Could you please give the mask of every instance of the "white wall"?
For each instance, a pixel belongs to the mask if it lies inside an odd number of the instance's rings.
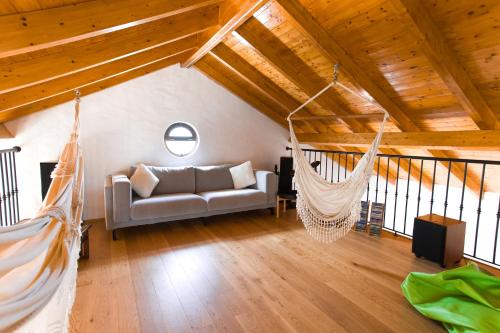
[[[103,182],[106,175],[129,169],[129,165],[141,162],[152,165],[204,165],[251,160],[255,168],[273,169],[274,164],[279,163],[279,156],[286,154],[285,149],[289,135],[287,131],[223,88],[194,69],[183,69],[173,66],[82,98],[81,110],[81,142],[85,159],[85,203],[84,218],[89,219],[104,217],[103,198]],[[57,160],[58,155],[69,134],[73,115],[73,103],[67,103],[6,123],[7,127],[16,138],[11,140],[1,140],[1,147],[22,146],[22,152],[18,154],[18,172],[21,213],[22,217],[30,217],[41,203],[39,162]],[[175,158],[167,152],[163,144],[164,131],[173,121],[186,121],[197,127],[201,140],[196,154],[186,158]]]

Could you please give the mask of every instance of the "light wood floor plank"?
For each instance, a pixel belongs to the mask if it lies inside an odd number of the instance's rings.
[[[71,318],[71,332],[445,332],[440,324],[424,318],[410,306],[401,293],[400,284],[410,271],[437,272],[441,267],[427,261],[415,258],[411,252],[411,241],[388,235],[377,238],[354,232],[333,244],[321,244],[309,238],[292,210],[277,220],[265,210],[210,218],[207,226],[196,220],[130,228],[118,232],[118,241],[112,241],[102,222],[96,222],[90,232],[91,258],[80,262],[77,286],[77,295]]]

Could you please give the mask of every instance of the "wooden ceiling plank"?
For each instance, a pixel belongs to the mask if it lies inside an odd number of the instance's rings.
[[[48,52],[44,50],[31,52],[27,54],[0,59],[0,76],[5,79],[0,81],[0,94],[23,88],[74,73],[110,62],[133,53],[142,51],[168,43],[203,31],[217,24],[218,20],[218,6],[210,6],[200,9],[170,17],[138,26],[112,32],[104,36],[69,43],[52,49]]]
[[[209,52],[226,66],[230,68],[242,78],[251,84],[263,94],[267,95],[271,99],[277,103],[286,112],[300,105],[300,103],[287,94],[286,94],[284,90],[276,85],[268,78],[257,70],[249,63],[223,43],[221,43]]]
[[[265,59],[288,79],[296,85],[308,95],[313,96],[326,85],[326,82],[311,69],[284,44],[269,31],[264,25],[254,18],[249,18],[247,22],[238,29],[237,33]],[[341,115],[347,115],[350,113],[339,107],[336,101],[327,92],[315,100],[326,109]],[[342,120],[352,132],[369,132],[372,130],[355,119]],[[424,172],[424,185],[429,186],[431,183],[431,176]],[[385,154],[397,154],[399,153],[391,149],[381,149]],[[407,161],[403,160],[401,165],[404,170],[408,169],[409,165]],[[391,169],[391,174],[397,172]]]
[[[283,43],[268,30],[264,25],[254,18],[249,18],[247,22],[238,29],[237,33],[246,41],[265,59],[288,79],[309,96],[313,96],[327,84],[321,77],[310,68]],[[348,113],[331,97],[330,92],[326,92],[315,100],[315,101],[326,109],[334,113],[343,115]],[[360,132],[368,130],[363,125],[355,120],[348,120],[344,122],[351,130]]]
[[[382,138],[380,146],[390,148],[430,149],[451,150],[475,150],[500,151],[500,130],[481,130],[477,131],[457,131],[435,132],[386,132]],[[376,133],[326,133],[322,134],[303,134],[298,136],[299,142],[313,144],[333,144],[339,146],[370,146],[375,138]]]
[[[80,91],[83,98],[83,103],[85,103],[84,97],[91,94],[133,79],[181,62],[185,60],[190,55],[188,51],[187,55],[184,53],[163,59],[146,65],[131,69],[127,71],[105,79],[80,87]],[[2,123],[24,116],[70,101],[74,99],[74,91],[68,91],[49,98],[40,100],[30,104],[24,105],[14,109],[0,113],[0,123]]]
[[[193,50],[199,45],[196,36],[191,36],[183,39],[126,57],[67,76],[58,78],[19,90],[0,95],[0,112],[4,112],[10,110],[64,93],[120,74],[132,69],[142,66],[183,53],[188,50]]]
[[[206,54],[200,61],[196,62],[195,67],[208,77],[243,100],[256,109],[282,126],[287,128],[287,126],[284,115],[276,111],[277,110],[246,89],[244,89],[238,84],[234,82],[224,72],[228,69],[223,69],[223,65],[217,62],[211,54]]]
[[[330,35],[298,0],[276,0],[289,15],[293,18],[297,25],[323,53],[332,63],[339,63],[342,73],[347,75],[351,82],[358,85],[359,89],[365,90],[371,97],[391,115],[391,119],[403,130],[410,131],[417,131],[419,130],[400,108],[366,73],[366,71],[356,64],[352,58]]]
[[[221,5],[220,14],[220,29],[216,30],[206,43],[199,48],[182,66],[189,68],[216,46],[223,41],[223,39],[234,31],[257,11],[264,5],[267,3],[267,0],[244,0],[240,1],[234,0],[227,0]]]
[[[168,1],[158,0],[143,1],[139,0],[119,0],[99,1],[95,0],[76,4],[25,13],[0,16],[0,25],[2,29],[2,37],[0,41],[0,58],[47,48],[101,35],[114,31],[175,15],[203,7],[219,3],[221,0],[172,0]]]
[[[406,114],[368,75],[353,59],[330,35],[326,30],[309,12],[298,0],[276,0],[282,7],[292,18],[296,22],[297,26],[322,52],[332,63],[340,63],[342,68],[346,68],[342,73],[346,75],[353,84],[357,85],[358,89],[366,91],[374,100],[377,103],[389,113],[393,121],[401,131],[417,132],[421,130]],[[479,194],[479,177],[471,174],[469,183],[470,187],[475,193]],[[452,170],[454,175],[458,178],[463,176],[463,171],[461,167],[457,167]],[[434,150],[430,152],[436,157],[441,156],[447,156],[445,152],[438,153]],[[447,163],[440,163],[444,166],[447,167]]]
[[[292,110],[301,105],[301,103],[295,99],[270,79],[257,70],[242,57],[226,45],[221,43],[209,52],[218,60],[244,80],[246,81],[262,94],[266,96],[282,108],[284,114],[283,118],[286,119],[286,115]],[[314,132],[324,132],[328,131],[328,127],[320,123],[310,124],[308,121],[307,126],[311,127]]]
[[[393,0],[393,2],[401,12],[412,31],[420,40],[422,50],[435,69],[441,77],[451,92],[455,95],[462,106],[480,129],[500,129],[500,124],[493,111],[481,94],[464,68],[459,62],[455,53],[449,45],[446,39],[425,8],[422,2],[418,0]]]

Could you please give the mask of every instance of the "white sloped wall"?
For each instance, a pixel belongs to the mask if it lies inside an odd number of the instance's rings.
[[[194,69],[182,69],[176,65],[82,98],[81,111],[81,142],[85,159],[85,205],[84,216],[87,220],[104,217],[103,198],[103,183],[106,175],[126,170],[130,165],[142,162],[147,164],[171,166],[186,165],[204,165],[251,160],[256,168],[272,169],[279,161],[279,157],[286,154],[285,149],[289,135],[286,130],[225,89]],[[22,152],[18,154],[18,173],[21,217],[30,217],[41,204],[39,162],[56,160],[65,141],[68,137],[73,117],[73,103],[66,103],[41,112],[23,117],[7,123],[7,128],[15,135],[15,139],[1,141],[2,148],[17,145],[22,146]],[[164,149],[163,136],[168,125],[176,121],[185,121],[195,125],[202,140],[196,153],[188,158],[175,158]]]

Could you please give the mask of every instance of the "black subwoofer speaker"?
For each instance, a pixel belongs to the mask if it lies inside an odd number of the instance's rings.
[[[416,217],[414,221],[412,248],[412,252],[418,257],[423,257],[431,261],[438,263],[443,267],[451,266],[460,261],[463,256],[465,233],[465,222],[434,214],[424,216]]]

